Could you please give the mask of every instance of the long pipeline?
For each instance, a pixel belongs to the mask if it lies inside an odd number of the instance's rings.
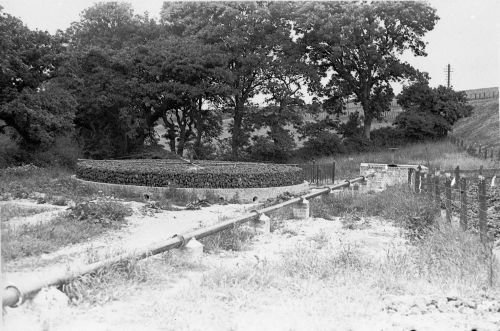
[[[94,272],[104,267],[130,259],[140,260],[150,256],[162,253],[174,248],[180,247],[193,238],[200,239],[243,223],[256,219],[259,215],[271,212],[293,204],[298,203],[304,199],[308,200],[324,194],[327,194],[334,190],[350,186],[350,184],[365,181],[365,178],[373,176],[373,174],[369,174],[331,186],[327,186],[314,192],[303,195],[272,206],[257,210],[243,216],[219,223],[205,228],[192,231],[182,235],[178,235],[168,239],[159,246],[149,247],[137,252],[123,254],[87,265],[74,267],[63,273],[54,275],[50,275],[43,279],[38,279],[31,282],[27,282],[16,284],[11,284],[5,287],[2,293],[2,306],[16,307],[24,302],[28,298],[47,286],[58,286],[67,283],[76,278],[83,275]]]

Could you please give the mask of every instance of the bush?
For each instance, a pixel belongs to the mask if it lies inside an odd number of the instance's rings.
[[[371,131],[371,140],[374,146],[381,147],[391,147],[402,146],[410,142],[412,140],[406,136],[404,131],[400,129],[392,127],[384,127]]]
[[[275,142],[269,138],[262,136],[258,136],[253,144],[249,149],[250,153],[250,159],[256,161],[268,161],[281,163],[285,163],[291,156],[291,150],[279,145],[275,144]]]
[[[406,137],[411,140],[420,141],[431,138],[438,138],[445,137],[447,133],[453,127],[443,117],[427,112],[416,112],[404,111],[396,117],[394,124],[397,128],[404,132]]]
[[[113,228],[120,227],[123,223],[125,217],[131,215],[133,211],[129,208],[126,208],[123,204],[112,201],[91,201],[89,202],[82,202],[73,207],[69,208],[68,218],[75,221],[82,222],[88,222],[92,224],[97,224],[105,228]]]
[[[337,134],[327,131],[319,133],[305,142],[303,147],[298,151],[298,154],[304,157],[310,157],[329,156],[344,153],[345,149],[343,145],[341,140]]]
[[[304,178],[302,169],[294,166],[256,163],[240,163],[205,161],[197,161],[198,167],[172,160],[82,160],[77,165],[76,174],[78,178],[98,182],[159,187],[166,187],[173,186],[181,188],[231,188],[272,187],[301,184]]]
[[[353,136],[347,138],[343,140],[344,148],[346,152],[351,153],[367,152],[372,150],[374,145],[371,141],[362,136]]]

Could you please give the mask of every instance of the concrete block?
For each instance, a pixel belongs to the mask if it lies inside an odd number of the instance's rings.
[[[293,217],[297,219],[308,219],[310,216],[310,204],[308,200],[306,199],[302,199],[302,201],[296,204],[292,207]]]
[[[271,232],[271,218],[264,214],[259,215],[259,219],[253,222],[255,230],[260,233],[265,234],[267,234]]]
[[[194,260],[200,260],[203,256],[203,244],[196,240],[196,238],[191,238],[185,246],[179,249],[176,249],[172,250],[174,256],[179,259]]]

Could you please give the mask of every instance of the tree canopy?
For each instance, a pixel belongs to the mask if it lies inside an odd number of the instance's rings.
[[[15,138],[19,138],[23,146],[27,148],[45,148],[51,145],[57,135],[69,134],[73,127],[73,120],[76,104],[73,96],[59,86],[57,77],[65,49],[62,36],[51,36],[48,32],[31,31],[18,19],[2,11],[0,6],[0,59],[1,63],[0,76],[0,133],[4,133],[10,129]]]
[[[30,30],[18,19],[0,10],[0,132],[12,135],[26,148],[47,148],[60,136],[75,132],[86,158],[112,158],[132,154],[160,140],[155,127],[163,124],[169,149],[182,156],[187,148],[197,157],[207,157],[216,138],[220,146],[231,149],[226,155],[233,159],[245,157],[285,160],[296,147],[295,130],[310,148],[335,153],[343,148],[338,134],[359,136],[358,121],[362,117],[365,137],[369,138],[371,123],[387,110],[393,97],[391,83],[427,77],[400,58],[406,50],[417,56],[425,56],[424,35],[433,28],[438,18],[434,9],[422,2],[165,2],[162,7],[159,21],[135,13],[129,4],[114,1],[96,3],[82,12],[79,19],[66,30],[55,34]],[[398,101],[418,116],[438,116],[449,124],[462,115],[462,108],[452,109],[452,92],[437,89],[430,100],[405,93]],[[361,103],[363,115],[343,126],[336,116],[352,101]],[[315,98],[313,104],[306,104],[303,93],[307,88]],[[229,123],[229,138],[222,138],[223,118]],[[254,129],[265,130],[265,138],[251,138]],[[257,105],[253,99],[258,96],[263,102]]]
[[[453,124],[461,118],[469,116],[472,110],[472,106],[467,103],[467,99],[464,92],[457,92],[450,88],[439,86],[436,88],[431,88],[426,80],[419,80],[410,85],[404,87],[402,91],[397,97],[397,101],[404,111],[395,119],[395,125],[406,133],[409,137],[420,140],[431,137],[433,138],[444,137],[451,129]]]
[[[304,61],[313,64],[319,73],[319,78],[327,78],[328,82],[324,86],[320,84],[312,85],[318,92],[329,100],[352,100],[361,104],[364,114],[364,133],[366,138],[370,139],[370,131],[372,120],[380,118],[382,112],[387,111],[394,95],[390,83],[414,77],[419,73],[410,64],[401,60],[401,55],[408,50],[416,56],[425,56],[425,43],[422,39],[425,33],[433,29],[437,19],[436,10],[423,2],[307,2],[299,4],[297,21],[294,27],[305,52]],[[338,103],[338,111],[342,111],[342,103]]]

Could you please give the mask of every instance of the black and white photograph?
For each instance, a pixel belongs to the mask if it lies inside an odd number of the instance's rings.
[[[2,330],[9,331],[403,331],[500,331],[500,0],[332,1],[0,0],[0,189]]]

